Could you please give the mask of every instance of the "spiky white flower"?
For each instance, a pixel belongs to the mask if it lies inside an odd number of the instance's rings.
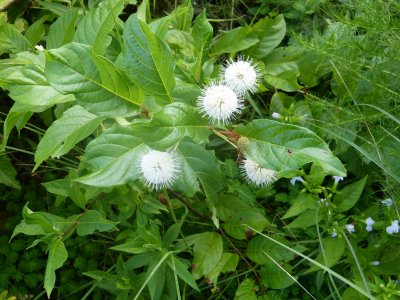
[[[349,233],[352,234],[354,231],[355,233],[355,229],[353,224],[346,224],[345,226]]]
[[[243,106],[243,101],[240,96],[236,94],[234,90],[227,86],[217,82],[218,83],[212,83],[204,88],[201,95],[198,99],[198,106],[201,112],[206,116],[213,122],[217,121],[219,123],[227,123],[236,113],[240,112]]]
[[[386,228],[386,232],[389,234],[398,233],[400,230],[399,222],[398,220],[394,220],[391,225]]]
[[[168,152],[162,152],[150,149],[140,156],[138,162],[139,167],[141,171],[140,179],[145,185],[157,190],[164,188],[170,187],[178,177],[178,160],[174,153]]]
[[[290,183],[293,185],[295,185],[296,182],[299,181],[302,183],[305,183],[304,179],[300,176],[299,176],[292,178],[290,181]]]
[[[236,61],[232,61],[222,68],[223,76],[222,76],[225,83],[230,87],[237,92],[241,94],[248,92],[254,93],[257,89],[259,82],[260,73],[256,66],[251,59],[246,59],[240,58]]]
[[[247,181],[255,184],[260,187],[271,184],[275,181],[277,180],[277,172],[273,170],[262,167],[257,163],[250,159],[246,158],[243,162],[241,166],[242,172],[245,177]]]

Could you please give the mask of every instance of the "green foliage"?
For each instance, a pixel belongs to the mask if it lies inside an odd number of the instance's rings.
[[[23,198],[22,219],[11,234],[11,243],[19,242],[22,234],[30,237],[26,253],[46,253],[47,261],[23,259],[21,265],[15,266],[21,253],[9,251],[6,260],[10,270],[0,279],[21,282],[25,272],[36,270],[23,281],[30,289],[43,283],[45,291],[31,290],[52,297],[114,298],[119,299],[292,299],[305,292],[303,299],[345,298],[397,299],[400,294],[396,280],[400,271],[398,251],[399,141],[397,37],[394,32],[399,20],[378,23],[384,12],[399,13],[400,7],[392,0],[391,6],[379,0],[375,11],[371,1],[342,4],[351,11],[347,14],[327,1],[252,1],[247,5],[230,2],[231,19],[241,8],[251,13],[258,4],[254,20],[216,24],[206,11],[187,1],[175,7],[165,16],[151,18],[157,8],[147,0],[138,5],[115,0],[104,0],[64,4],[38,1],[43,11],[26,20],[2,17],[0,25],[0,86],[4,91],[0,104],[5,116],[0,151],[0,187],[7,196],[24,188],[26,167],[38,177],[44,188],[38,199]],[[314,33],[297,31],[295,25],[303,22],[299,28],[310,29],[310,20],[301,18],[313,15]],[[241,70],[233,84],[227,73],[231,66]],[[76,285],[71,267],[86,281],[88,285]],[[236,96],[235,100],[224,93],[213,92],[221,85]],[[383,50],[378,47],[380,29],[386,44]],[[14,126],[21,137],[12,136]],[[248,69],[237,67],[247,63]]]

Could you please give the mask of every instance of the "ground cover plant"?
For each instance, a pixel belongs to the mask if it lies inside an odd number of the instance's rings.
[[[84,2],[38,2],[13,5],[0,15],[0,86],[3,90],[0,170],[3,198],[1,204],[10,213],[20,210],[23,218],[2,236],[4,245],[10,239],[10,248],[1,247],[7,269],[0,286],[21,298],[144,299],[396,299],[400,296],[399,221],[398,206],[400,173],[399,146],[399,3],[392,1],[252,1],[160,3],[145,1],[104,0]]]

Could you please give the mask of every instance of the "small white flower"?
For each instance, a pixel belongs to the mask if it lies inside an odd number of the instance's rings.
[[[35,48],[35,49],[39,51],[43,51],[46,49],[42,48],[44,47],[40,45],[36,45]]]
[[[389,234],[398,233],[400,229],[399,224],[398,225],[399,221],[398,220],[394,220],[391,225],[386,228],[386,232]]]
[[[355,229],[353,224],[346,224],[345,226],[348,231],[350,234],[356,231],[355,230]]]
[[[393,200],[389,198],[388,199],[382,200],[381,203],[385,205],[387,207],[391,207],[393,204]]]
[[[305,183],[304,179],[300,176],[296,177],[295,177],[290,180],[290,182],[292,185],[296,185],[294,184],[298,181],[300,181],[301,183]]]
[[[170,187],[177,178],[178,176],[178,162],[176,157],[173,153],[167,152],[162,152],[154,150],[148,150],[145,154],[140,156],[138,162],[138,166],[140,167],[141,173],[140,179],[145,185],[157,190],[164,188]]]
[[[329,204],[326,200],[325,198],[322,198],[319,200],[320,204],[326,203],[325,204],[325,206],[328,207],[329,205]]]
[[[373,261],[371,264],[374,266],[379,266],[380,264],[380,262],[378,261]]]
[[[253,161],[247,158],[243,161],[243,162],[241,166],[242,171],[248,182],[251,182],[255,184],[260,187],[272,184],[277,178],[277,172],[273,170],[261,167],[260,165]]]
[[[228,122],[236,113],[240,112],[243,106],[243,100],[229,87],[219,83],[212,83],[203,89],[201,96],[198,99],[198,106],[201,112],[206,116],[213,122],[215,121],[224,123]]]
[[[251,59],[244,60],[240,58],[235,62],[231,62],[222,68],[224,81],[227,85],[240,94],[248,92],[254,93],[257,89],[259,82],[260,73],[255,65]]]
[[[339,183],[341,180],[342,182],[344,178],[340,176],[332,176],[335,182],[335,185]]]
[[[271,116],[273,117],[271,118],[278,119],[282,116],[278,113],[276,112],[273,112]]]

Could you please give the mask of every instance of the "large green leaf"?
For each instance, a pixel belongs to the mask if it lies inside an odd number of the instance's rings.
[[[181,170],[179,179],[177,185],[179,185],[183,191],[189,194],[193,194],[193,192],[198,190],[198,185],[197,180],[199,181],[205,190],[217,192],[222,188],[222,174],[220,170],[216,159],[212,152],[208,151],[203,147],[194,142],[189,139],[184,139],[178,144],[177,151],[181,160]]]
[[[86,176],[80,178],[78,181],[85,184],[95,186],[111,186],[123,184],[129,181],[136,180],[140,175],[140,170],[135,166],[139,156],[146,147],[141,139],[135,136],[132,128],[119,126],[110,129],[106,131],[96,139],[89,143],[85,151],[84,162],[88,169],[92,172]]]
[[[4,24],[6,25],[0,26],[0,54],[7,53],[15,53],[25,51],[29,49],[33,48],[29,42],[15,27],[9,24]]]
[[[214,56],[219,55],[226,53],[233,53],[247,49],[255,45],[259,42],[257,35],[249,25],[245,27],[239,27],[231,30],[224,33],[219,37],[210,51],[210,55]]]
[[[1,153],[0,158],[0,184],[2,184],[18,189],[20,189],[20,185],[18,181],[17,181],[15,177],[17,173],[11,162],[7,156]]]
[[[67,153],[80,141],[88,136],[100,125],[102,118],[88,112],[79,105],[75,105],[63,113],[61,117],[50,126],[38,144],[35,154],[35,165],[34,170],[45,160],[50,157],[59,157]]]
[[[103,54],[111,41],[109,34],[113,29],[118,20],[118,15],[122,12],[125,1],[123,0],[108,0],[100,2],[97,7],[89,11],[89,13],[82,19],[77,28],[74,36],[73,41],[93,46],[94,53]]]
[[[213,270],[206,275],[208,282],[212,283],[216,285],[217,283],[218,278],[221,273],[231,272],[235,272],[236,270],[237,265],[239,261],[239,255],[235,253],[230,253],[224,252],[220,260]]]
[[[96,231],[97,231],[101,232],[110,230],[114,228],[116,228],[115,227],[117,223],[106,219],[102,216],[100,212],[95,210],[87,210],[83,215],[79,220],[79,221],[76,227],[77,233],[78,235],[83,236],[91,234]]]
[[[55,272],[58,268],[62,267],[68,256],[68,253],[62,240],[57,237],[52,240],[48,246],[49,253],[46,268],[44,282],[44,287],[46,291],[48,298],[50,298],[50,295],[54,287],[56,277]]]
[[[260,290],[259,289],[254,280],[250,278],[246,278],[241,282],[236,291],[234,300],[257,300],[256,291]]]
[[[72,41],[74,35],[76,23],[78,22],[78,9],[71,8],[60,17],[50,26],[46,42],[46,48],[51,49],[60,47]]]
[[[155,113],[150,123],[140,124],[133,125],[137,135],[141,137],[146,144],[154,149],[160,148],[165,149],[175,144],[186,136],[190,137],[197,143],[201,144],[207,142],[210,132],[207,120],[203,118],[197,108],[188,105],[183,103],[173,103],[164,107],[162,111]]]
[[[272,289],[283,289],[288,287],[295,283],[295,280],[289,275],[292,271],[291,266],[286,263],[280,264],[279,266],[271,260],[270,260],[264,264],[260,270],[260,274],[262,283],[266,286]]]
[[[306,128],[294,125],[281,123],[273,120],[260,119],[251,122],[246,125],[239,125],[235,131],[243,137],[248,139],[247,153],[251,159],[259,163],[261,166],[278,171],[296,170],[305,164],[311,162],[322,167],[326,174],[341,176],[346,176],[346,170],[340,161],[329,149],[328,145],[314,133]]]
[[[75,43],[70,43],[60,48],[48,51],[48,59],[45,69],[45,74],[52,87],[64,94],[70,93],[74,94],[79,105],[80,105],[90,112],[100,116],[111,117],[132,115],[138,112],[144,100],[142,93],[128,78],[125,73],[118,69],[112,62],[101,56],[94,54],[89,46]]]
[[[124,62],[131,78],[142,88],[149,94],[167,102],[172,102],[172,98],[171,94],[175,84],[174,77],[174,60],[170,50],[166,44],[155,34],[150,29],[148,25],[142,21],[134,14],[126,21],[123,35],[125,48],[124,55]]]
[[[192,269],[192,273],[196,280],[207,274],[211,272],[216,266],[220,260],[222,256],[223,252],[223,244],[221,236],[219,234],[211,232],[204,232],[199,234],[198,234],[187,237],[189,243],[194,243],[193,251],[194,257]]]
[[[368,177],[369,176],[365,176],[365,177],[345,187],[336,194],[334,198],[334,203],[337,207],[337,210],[341,212],[346,211],[350,209],[356,204],[359,199],[361,195]]]
[[[253,30],[256,34],[259,40],[257,44],[246,51],[250,56],[258,59],[262,58],[270,53],[274,48],[278,46],[283,39],[285,35],[286,31],[286,24],[282,13],[274,18],[266,18],[261,20],[253,26]]]
[[[258,264],[265,264],[271,260],[264,254],[266,253],[275,260],[279,262],[288,262],[294,259],[295,257],[294,253],[282,248],[282,247],[275,243],[260,236],[256,236],[250,241],[248,245],[246,254],[248,258],[249,258],[253,261]],[[287,245],[289,243],[285,239],[279,236],[275,235],[276,236],[270,237],[276,240]]]

